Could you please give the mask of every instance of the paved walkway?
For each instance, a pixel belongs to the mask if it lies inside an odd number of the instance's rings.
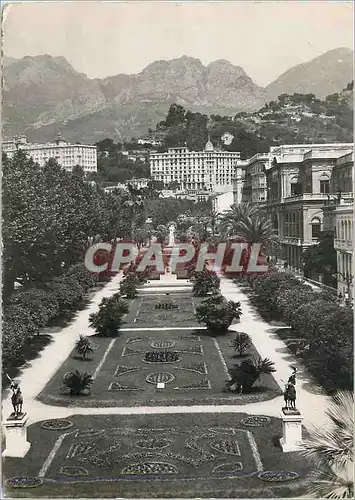
[[[300,362],[294,356],[283,341],[277,336],[276,331],[279,327],[273,327],[261,318],[245,293],[234,283],[230,280],[224,277],[220,277],[221,281],[221,292],[227,299],[241,302],[242,314],[239,324],[232,325],[231,330],[247,332],[249,334],[255,347],[262,358],[268,358],[275,363],[276,372],[272,374],[282,390],[284,389],[284,381],[287,381],[292,371],[291,365],[297,367],[297,405],[304,417],[304,423],[307,427],[311,424],[317,425],[323,425],[327,420],[325,416],[325,410],[329,403],[329,397],[318,393],[322,390],[315,383],[311,376]],[[264,403],[265,407],[274,404],[278,404],[275,400]]]
[[[94,330],[89,327],[89,315],[97,310],[102,298],[111,296],[118,291],[119,283],[122,278],[121,272],[115,277],[100,291],[95,295],[87,309],[79,312],[76,319],[59,333],[54,335],[53,342],[46,347],[39,358],[35,359],[28,368],[24,369],[22,374],[19,378],[25,401],[24,409],[28,412],[30,424],[46,419],[57,418],[66,418],[76,414],[88,415],[129,414],[165,414],[188,413],[245,413],[267,415],[279,417],[283,401],[282,396],[269,401],[244,405],[177,406],[92,408],[60,407],[45,405],[35,399],[60,366],[67,358],[72,350],[79,334],[94,335]],[[304,424],[308,427],[314,425],[319,426],[325,423],[324,411],[328,404],[327,397],[313,394],[315,385],[303,367],[295,360],[283,341],[278,338],[273,327],[261,319],[245,294],[231,280],[221,277],[221,290],[226,298],[241,302],[243,314],[240,322],[230,328],[234,330],[244,331],[250,335],[255,346],[262,357],[267,357],[274,361],[277,370],[274,376],[282,389],[283,380],[287,380],[291,372],[290,366],[297,366],[298,370],[297,398],[299,407],[304,416]],[[10,394],[3,402],[3,415],[7,416],[11,411]]]

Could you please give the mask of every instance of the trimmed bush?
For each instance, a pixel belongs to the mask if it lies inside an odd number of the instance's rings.
[[[82,359],[85,359],[88,355],[93,353],[93,348],[92,343],[89,337],[88,336],[80,335],[78,341],[77,339],[75,347],[78,354],[78,355],[82,357]]]
[[[240,302],[227,301],[218,291],[211,296],[201,302],[201,303],[196,309],[196,318],[199,323],[205,323],[209,331],[215,334],[227,333],[229,327],[232,323],[234,319],[239,319],[242,313],[241,311]]]

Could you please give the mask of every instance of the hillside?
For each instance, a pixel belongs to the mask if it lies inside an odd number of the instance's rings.
[[[27,57],[20,60],[4,61],[4,85],[3,106],[4,136],[25,133],[31,140],[42,140],[51,139],[60,130],[64,136],[71,140],[82,140],[94,142],[107,136],[112,136],[119,139],[141,134],[165,116],[171,103],[178,102],[196,111],[203,110],[210,113],[247,111],[256,110],[266,102],[266,95],[263,89],[255,84],[241,68],[223,60],[216,61],[205,67],[200,60],[185,56],[169,61],[157,61],[149,65],[138,75],[118,75],[102,79],[89,79],[86,75],[76,72],[64,57],[43,56]]]
[[[312,93],[323,100],[326,96],[339,91],[349,82],[353,80],[353,64],[354,54],[352,50],[347,48],[339,48],[331,50],[312,60],[296,66],[287,71],[266,87],[267,96],[271,100],[275,100],[281,93],[289,94],[298,93],[305,94]]]
[[[60,131],[69,141],[96,142],[109,136],[119,141],[143,135],[165,117],[171,104],[178,103],[194,112],[232,116],[239,112],[254,112],[263,107],[268,100],[268,95],[297,92],[305,94],[304,87],[312,88],[311,92],[318,96],[330,88],[328,93],[339,92],[352,78],[352,52],[348,49],[335,49],[314,60],[289,70],[265,89],[255,84],[240,66],[236,66],[225,60],[214,61],[205,67],[199,59],[185,56],[168,61],[155,61],[138,74],[132,75],[121,74],[101,79],[89,79],[85,74],[77,72],[64,57],[54,57],[46,55],[16,59],[4,56],[3,61],[4,88],[3,95],[3,132],[6,137],[25,133],[30,140],[42,141],[51,140]],[[294,90],[287,90],[291,85]]]
[[[257,112],[251,113],[238,113],[233,117],[214,115],[209,116],[193,113],[176,104],[171,107],[165,121],[159,122],[152,136],[158,133],[163,142],[162,150],[171,147],[187,144],[191,150],[201,150],[207,141],[209,133],[215,146],[228,150],[241,152],[242,158],[247,158],[258,152],[267,152],[270,146],[285,144],[318,143],[353,142],[353,111],[352,107],[353,93],[353,84],[349,83],[348,88],[339,93],[330,95],[323,101],[310,94],[281,95],[277,101],[271,101]],[[227,133],[232,136],[229,144],[223,142],[223,136]]]

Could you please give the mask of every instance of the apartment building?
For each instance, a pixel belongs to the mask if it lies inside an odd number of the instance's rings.
[[[41,166],[44,166],[50,158],[56,159],[57,163],[70,172],[77,165],[81,167],[86,173],[92,173],[97,171],[97,150],[96,146],[79,144],[69,144],[59,136],[53,143],[39,144],[30,143],[24,136],[2,141],[2,150],[9,158],[13,157],[17,150],[22,150],[28,154],[33,160]]]
[[[242,191],[242,203],[251,203],[255,204],[266,201],[267,197],[267,193],[266,170],[269,164],[269,153],[257,153],[246,161],[244,181]]]
[[[305,249],[317,243],[320,232],[324,229],[323,220],[324,216],[323,207],[333,188],[333,171],[339,158],[353,151],[353,144],[327,144],[317,145],[312,144],[308,145],[288,145],[270,148],[269,163],[266,173],[267,181],[267,200],[265,207],[280,238],[282,246],[281,253],[277,257],[286,262],[293,269],[298,271],[302,270],[302,254]],[[343,192],[343,197],[348,196]]]
[[[167,152],[161,153],[150,153],[150,165],[151,177],[157,181],[162,181],[166,185],[173,181],[179,182],[179,191],[191,190],[218,193],[223,193],[229,191],[233,191],[233,182],[237,164],[240,159],[240,153],[216,150],[209,139],[203,151],[191,151],[186,147],[181,147],[169,148]]]

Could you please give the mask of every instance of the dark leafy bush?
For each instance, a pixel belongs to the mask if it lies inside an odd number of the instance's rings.
[[[241,310],[240,303],[226,300],[218,291],[211,296],[203,300],[201,304],[196,309],[196,317],[199,323],[205,323],[208,329],[213,333],[217,334],[222,333],[226,333],[229,327],[234,319],[239,319],[242,313]]]
[[[103,299],[99,307],[99,312],[90,315],[90,325],[101,335],[111,337],[117,336],[123,322],[124,315],[128,313],[129,309],[128,304],[121,298],[119,293],[108,299]]]
[[[137,277],[135,273],[131,272],[127,274],[126,274],[125,278],[121,281],[120,286],[120,291],[122,295],[126,295],[128,299],[129,298],[132,299],[137,296],[137,289],[139,285],[140,287],[141,282],[139,278]]]
[[[70,396],[76,395],[77,396],[84,392],[88,392],[93,382],[93,378],[88,372],[82,373],[77,370],[74,372],[70,372],[66,373],[63,377],[63,381],[64,387],[70,389]]]
[[[84,359],[90,354],[92,354],[93,350],[92,342],[88,336],[80,335],[78,340],[76,342],[75,348],[79,356],[81,356],[83,360]]]
[[[214,271],[203,270],[205,271],[194,273],[193,278],[194,283],[193,288],[193,292],[194,296],[206,296],[210,293],[214,291],[219,289],[220,285],[220,280]]]
[[[246,333],[242,332],[237,332],[236,337],[232,340],[231,344],[235,351],[241,356],[244,354],[247,349],[251,347],[252,344],[250,336]]]
[[[55,296],[51,293],[47,293],[43,290],[35,288],[32,288],[27,290],[21,290],[13,294],[10,301],[10,305],[15,305],[25,310],[27,310],[31,317],[32,322],[37,325],[38,329],[42,329],[48,322],[52,318],[59,312],[59,304]]]
[[[270,374],[276,371],[274,367],[275,363],[267,358],[262,359],[261,357],[256,358],[254,357],[242,361],[241,363],[234,365],[230,372],[231,378],[227,385],[227,389],[230,389],[234,384],[237,392],[249,392],[256,381],[260,378],[261,374]]]

